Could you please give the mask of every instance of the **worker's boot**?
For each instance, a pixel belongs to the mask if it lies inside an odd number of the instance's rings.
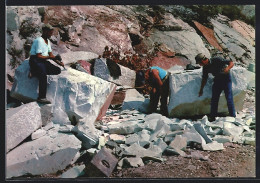
[[[37,101],[38,102],[42,104],[51,104],[51,102],[45,98],[38,98]]]

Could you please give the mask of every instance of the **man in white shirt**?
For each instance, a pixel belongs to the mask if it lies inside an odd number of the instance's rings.
[[[61,73],[61,69],[58,67],[52,64],[47,60],[50,59],[57,63],[58,65],[63,66],[65,66],[63,62],[59,61],[58,57],[53,55],[51,47],[49,38],[52,36],[53,32],[53,27],[49,24],[44,24],[42,28],[43,32],[41,37],[36,38],[33,42],[30,52],[30,57],[29,62],[30,68],[30,72],[29,77],[34,76],[38,78],[39,80],[39,95],[37,101],[40,103],[48,104],[52,102],[46,99],[47,85],[47,75],[57,75]]]

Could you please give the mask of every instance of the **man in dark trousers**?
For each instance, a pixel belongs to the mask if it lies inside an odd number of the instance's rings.
[[[58,57],[53,55],[49,38],[52,36],[53,32],[53,27],[49,24],[45,24],[42,28],[42,36],[35,39],[33,42],[30,52],[30,60],[29,58],[30,72],[29,77],[36,76],[39,80],[39,95],[37,101],[40,103],[48,104],[52,102],[46,99],[47,85],[47,75],[57,75],[61,73],[61,69],[58,67],[52,64],[47,60],[50,59],[57,63],[59,65],[64,67],[64,65],[60,60]]]
[[[168,109],[167,104],[169,93],[169,73],[160,67],[154,66],[152,67],[151,67],[145,71],[145,78],[148,83],[152,88],[152,89],[150,92],[150,100],[149,113],[157,112],[156,111],[159,100],[160,99],[161,104],[160,108],[161,112],[162,115],[167,116],[168,116]]]
[[[229,114],[231,116],[236,118],[236,114],[233,100],[232,87],[232,82],[230,73],[230,69],[232,68],[234,64],[231,60],[227,60],[223,58],[219,57],[213,57],[209,59],[204,55],[200,53],[195,57],[196,63],[203,67],[203,72],[201,85],[199,93],[199,97],[203,95],[203,89],[206,83],[208,78],[208,74],[211,73],[214,77],[214,83],[212,87],[211,109],[209,119],[210,122],[215,121],[215,117],[217,116],[218,106],[218,104],[221,92],[224,90],[225,96],[226,97]]]

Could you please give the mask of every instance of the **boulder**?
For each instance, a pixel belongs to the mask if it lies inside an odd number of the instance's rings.
[[[59,127],[59,132],[68,133],[74,132],[73,131],[74,128],[76,128],[72,125],[63,125]]]
[[[183,120],[180,120],[178,124],[181,129],[184,129],[192,127],[193,125],[191,120],[181,119]]]
[[[115,124],[112,124],[108,126],[109,132],[111,134],[118,134],[125,135],[135,133],[142,130],[142,129],[139,125],[137,121],[127,121],[119,123]]]
[[[53,121],[68,124],[68,121],[62,121],[69,117],[69,120],[75,123],[81,118],[88,117],[88,123],[93,123],[101,113],[103,114],[106,108],[102,108],[108,99],[111,99],[110,95],[114,90],[116,86],[113,84],[88,74],[76,70],[69,68],[63,71],[58,75],[48,75],[47,97],[53,104],[52,108],[53,114]],[[34,77],[30,79],[27,77],[29,72],[29,67],[28,60],[26,60],[16,69],[15,82],[11,92],[11,96],[15,98],[24,102],[28,102],[36,100],[38,96],[37,92],[38,86],[38,79]]]
[[[158,138],[158,140],[154,142],[154,145],[158,146],[161,150],[163,154],[164,150],[169,146],[160,138]]]
[[[149,142],[150,136],[148,131],[144,129],[145,130],[140,131],[136,134],[137,133],[133,134],[132,134],[126,138],[125,144],[129,144],[130,145],[134,143],[136,143],[143,147],[151,142]]]
[[[79,165],[81,166],[76,166],[69,169],[60,175],[59,178],[76,178],[85,174],[84,172],[85,166],[86,165]]]
[[[101,120],[103,116],[104,117],[106,114],[106,112],[110,105],[112,101],[116,90],[116,86],[114,87],[113,87],[111,91],[110,92],[110,93],[107,97],[105,101],[100,109],[100,111],[96,119],[97,120]]]
[[[171,123],[167,125],[171,126],[170,127],[171,131],[178,131],[183,129],[183,128],[182,124],[176,123]]]
[[[198,160],[207,161],[209,160],[209,155],[207,156],[203,156],[200,151],[192,151],[190,155],[187,155],[188,158],[190,158],[188,157],[193,158]]]
[[[82,72],[85,72],[89,74],[93,74],[91,72],[91,66],[92,68],[91,63],[87,62],[89,61],[83,60],[78,60],[75,67],[76,69]]]
[[[208,122],[206,125],[208,126],[206,127],[211,127],[213,129],[217,129],[218,128],[223,129],[224,123],[224,122],[218,119],[217,120],[212,122]]]
[[[176,149],[185,150],[187,145],[187,137],[183,137],[180,135],[176,135],[174,139],[169,145],[171,148]]]
[[[222,143],[223,144],[227,142],[232,142],[232,137],[229,136],[217,135],[213,138],[213,140],[219,142],[217,143]]]
[[[82,146],[86,149],[88,149],[98,144],[99,140],[99,136],[103,133],[102,132],[95,128],[94,123],[90,123],[88,122],[88,118],[86,117],[87,118],[80,119],[76,126],[71,130],[75,133],[76,137],[82,141]]]
[[[95,59],[94,68],[94,72],[93,74],[97,77],[104,79],[104,80],[112,82],[118,85],[126,86],[131,87],[135,87],[135,83],[136,75],[135,71],[131,70],[126,67],[122,66],[118,64],[119,67],[121,72],[121,76],[119,73],[117,76],[112,77],[111,75],[116,74],[114,73],[110,73],[110,71],[107,64],[107,59],[103,58],[99,58],[101,59]]]
[[[206,84],[203,91],[203,95],[200,97],[198,97],[198,93],[200,88],[202,76],[202,69],[198,69],[191,72],[187,72],[180,74],[174,74],[170,75],[170,98],[168,107],[169,117],[187,117],[192,116],[210,114],[210,104],[212,92],[213,77],[210,74]],[[235,107],[237,112],[243,110],[243,105],[245,97],[247,86],[246,73],[246,69],[239,67],[233,67],[231,70],[232,83],[232,87]],[[220,113],[227,113],[228,111],[225,96],[223,91],[219,99],[218,111]]]
[[[31,135],[31,139],[34,140],[39,138],[45,135],[46,135],[47,131],[46,133],[46,130],[42,129],[38,129],[38,130],[32,133]]]
[[[243,132],[243,136],[246,137],[255,137],[255,131],[253,130],[249,130],[251,131],[247,131]]]
[[[152,132],[150,137],[150,141],[157,141],[157,138],[164,138],[166,135],[170,130],[170,129],[169,125],[165,124],[163,121],[159,121],[157,124],[156,129]]]
[[[251,137],[243,137],[244,143],[244,144],[254,146],[256,146],[256,142],[255,138]]]
[[[155,130],[157,125],[159,121],[158,119],[151,119],[153,120],[145,121],[144,124],[146,129],[150,131],[154,131]]]
[[[203,137],[206,142],[207,143],[213,142],[212,141],[207,135],[205,130],[201,125],[200,123],[197,123],[193,125],[196,131]]]
[[[202,149],[205,151],[213,151],[224,150],[224,147],[222,143],[218,143],[217,141],[213,141],[210,143],[206,144],[202,144]]]
[[[147,113],[149,104],[149,99],[147,99],[142,95],[135,89],[128,89],[126,92],[126,93],[123,105],[122,106],[122,110],[131,109],[135,109],[141,112]]]
[[[99,56],[96,54],[91,52],[81,51],[76,51],[74,52],[70,52],[62,53],[60,54],[62,59],[62,62],[66,65],[68,65],[72,63],[76,62],[80,60],[88,60],[86,61],[91,60],[96,58]],[[81,63],[82,63],[82,61],[78,62]]]
[[[183,138],[186,137],[187,145],[189,145],[193,142],[201,144],[206,144],[205,140],[204,139],[194,128],[193,126],[193,128],[184,130],[183,134],[182,135]]]
[[[69,165],[75,162],[79,157],[79,151],[81,147],[81,142],[72,134],[68,134],[60,133],[56,132],[56,136],[54,136],[54,132],[35,140],[24,143],[18,147],[8,153],[6,157],[6,178],[16,177],[28,174],[35,175],[48,174],[55,173],[59,170],[63,170]]]
[[[34,132],[36,130],[42,126],[42,123],[40,109],[39,105],[35,102],[25,104],[19,107],[7,110],[6,113],[6,146],[7,152],[14,148],[15,147]]]
[[[248,85],[248,89],[255,88],[255,81],[256,77],[254,72],[248,71],[247,70],[246,78],[247,76]],[[253,64],[249,64],[249,66],[251,65]]]
[[[225,135],[231,136],[229,135],[235,136],[239,136],[243,133],[244,129],[243,126],[236,126],[235,124],[227,122],[224,122],[223,133]]]
[[[163,152],[161,147],[158,146],[153,144],[150,144],[148,149],[147,147],[147,150],[149,150],[157,154],[156,157],[161,157],[162,156],[162,152]]]
[[[178,130],[180,131],[175,131],[171,132],[171,131],[167,133],[165,137],[164,136],[164,140],[166,143],[170,143],[173,139],[174,141],[175,136],[178,135],[182,135],[183,133],[183,131],[182,131]]]
[[[175,149],[168,147],[167,147],[165,151],[165,154],[168,155],[179,155],[185,157],[186,155],[187,154],[183,151],[179,149]]]
[[[110,104],[112,109],[119,108],[121,108],[124,102],[126,94],[126,91],[124,91],[116,90],[114,94],[113,98],[111,102],[111,104]]]
[[[139,157],[131,157],[127,158],[128,157],[122,159],[123,162],[122,167],[135,167],[135,168],[139,167],[144,166],[143,160]]]
[[[53,122],[49,122],[48,124],[43,127],[43,130],[47,131],[52,128],[54,128],[54,123]]]
[[[45,126],[52,121],[53,117],[52,109],[52,105],[50,104],[46,104],[48,105],[40,105],[41,116],[42,120],[42,126]]]
[[[156,152],[146,149],[142,147],[136,143],[135,143],[130,146],[125,148],[126,153],[128,153],[130,155],[135,155],[137,157],[142,157],[140,158],[147,157],[160,157]]]
[[[123,135],[114,134],[110,134],[109,137],[109,139],[117,143],[121,144],[125,143],[126,139],[127,138]]]

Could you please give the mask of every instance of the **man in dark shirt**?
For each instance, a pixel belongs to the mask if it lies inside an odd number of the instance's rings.
[[[206,56],[200,53],[195,57],[196,63],[203,67],[203,73],[201,85],[199,93],[199,97],[203,95],[203,89],[206,83],[208,78],[208,74],[211,73],[214,77],[214,83],[212,87],[211,109],[209,119],[210,122],[215,121],[215,117],[217,116],[218,104],[221,92],[224,90],[225,95],[227,102],[228,107],[229,115],[236,118],[236,114],[233,100],[232,87],[232,83],[231,76],[229,70],[233,67],[234,63],[231,61],[224,59],[220,57],[213,57],[209,59],[205,57]]]

